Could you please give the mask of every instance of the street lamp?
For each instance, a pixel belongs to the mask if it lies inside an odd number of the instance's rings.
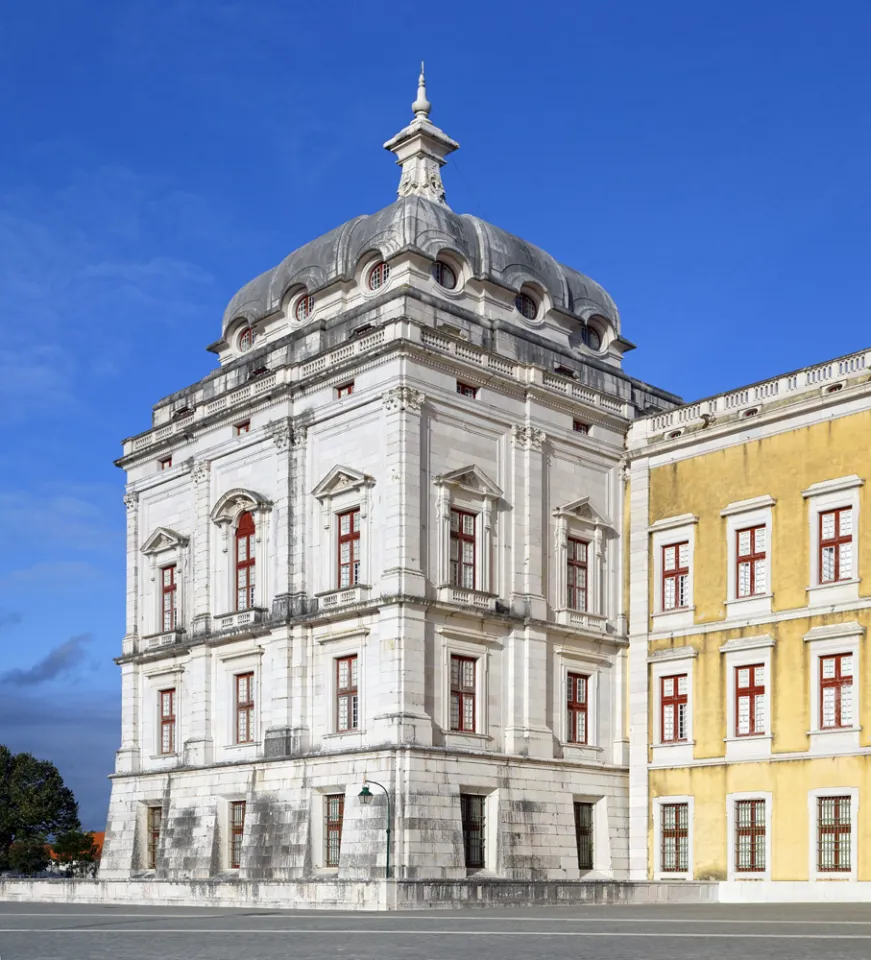
[[[386,844],[386,864],[385,875],[386,879],[390,879],[390,848],[391,826],[392,818],[390,796],[386,788],[380,783],[366,779],[363,783],[362,788],[358,796],[363,805],[369,805],[373,799],[373,795],[369,788],[370,784],[379,788],[383,791],[387,801]]]

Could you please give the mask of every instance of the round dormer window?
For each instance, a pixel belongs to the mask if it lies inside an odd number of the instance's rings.
[[[457,284],[457,276],[453,268],[443,261],[435,261],[432,265],[432,276],[439,285],[447,289],[452,290],[456,288]]]
[[[526,320],[535,320],[538,313],[538,304],[529,294],[522,292],[516,295],[515,300],[515,308]]]
[[[241,352],[245,352],[251,349],[254,343],[255,337],[253,329],[247,326],[239,335],[238,340],[238,347]]]
[[[304,321],[311,315],[314,305],[314,299],[312,295],[303,294],[296,302],[295,311],[295,316],[298,321]]]
[[[598,330],[590,326],[585,326],[583,330],[583,341],[588,348],[595,351],[601,350],[602,342],[601,335]]]
[[[370,268],[367,279],[369,289],[374,291],[380,289],[386,285],[389,278],[390,268],[388,264],[384,261],[380,261]]]

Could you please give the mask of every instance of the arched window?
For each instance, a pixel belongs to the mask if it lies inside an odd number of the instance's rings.
[[[535,320],[538,313],[538,305],[534,299],[524,291],[516,295],[515,300],[515,308],[523,317],[529,320]]]
[[[254,607],[255,594],[255,524],[252,512],[246,512],[240,515],[236,531],[236,561],[235,568],[236,590],[236,609],[240,611]]]
[[[295,316],[298,321],[304,321],[311,315],[314,304],[314,299],[312,295],[303,294],[297,301],[295,309]]]
[[[592,350],[597,351],[601,349],[602,343],[602,339],[598,330],[594,327],[585,324],[583,329],[582,340]]]
[[[238,339],[238,346],[240,351],[243,352],[250,350],[253,345],[255,337],[254,332],[249,326],[241,332]]]
[[[383,287],[387,282],[389,277],[390,269],[389,265],[382,260],[371,267],[368,273],[368,285],[370,290],[377,290]]]

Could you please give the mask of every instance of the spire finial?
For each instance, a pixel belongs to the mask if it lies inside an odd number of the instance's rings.
[[[424,120],[428,120],[431,107],[431,103],[427,100],[424,70],[424,62],[421,60],[421,68],[418,83],[417,97],[412,107],[416,119]]]

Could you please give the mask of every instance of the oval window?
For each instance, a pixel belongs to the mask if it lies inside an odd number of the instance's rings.
[[[255,337],[254,332],[249,326],[248,328],[244,329],[239,336],[238,343],[239,350],[243,352],[250,350],[253,345]]]
[[[447,289],[454,290],[457,285],[457,277],[455,272],[451,266],[441,261],[435,261],[432,266],[432,275],[438,284]]]
[[[368,276],[368,286],[370,290],[377,290],[386,285],[389,277],[390,269],[387,263],[380,261],[373,266],[369,271]]]
[[[515,298],[515,308],[523,317],[529,320],[535,320],[538,312],[538,306],[535,300],[527,294],[520,292]]]
[[[310,316],[313,309],[313,296],[309,295],[302,295],[296,303],[295,314],[297,320],[302,321],[306,319]]]
[[[602,343],[602,339],[600,333],[594,327],[588,326],[584,326],[583,341],[591,350],[597,351],[601,349]]]

